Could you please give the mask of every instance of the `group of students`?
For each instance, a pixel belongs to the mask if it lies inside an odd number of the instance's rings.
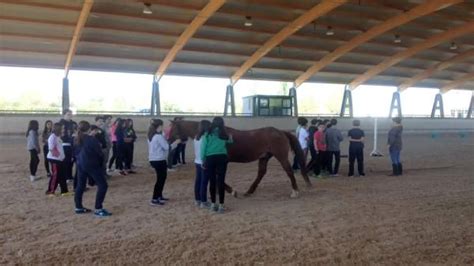
[[[307,166],[317,178],[324,176],[337,177],[339,170],[341,154],[340,149],[340,144],[344,139],[341,132],[337,127],[337,119],[325,120],[313,119],[308,127],[308,120],[302,116],[297,119],[298,125],[296,132],[297,137],[301,147],[304,150],[305,162],[309,151],[311,159]],[[349,139],[349,167],[348,176],[353,177],[355,173],[354,170],[356,160],[357,162],[359,176],[365,176],[364,165],[364,141],[365,135],[364,131],[360,129],[360,120],[353,120],[353,128],[349,130],[347,135]],[[392,162],[392,176],[403,175],[403,168],[400,159],[400,152],[402,148],[402,141],[401,139],[403,128],[401,124],[401,118],[397,117],[393,119],[393,126],[389,132],[387,144]],[[297,171],[300,167],[295,155],[293,165],[293,169]],[[333,159],[335,162],[333,166]]]
[[[107,183],[106,179],[109,175],[111,166],[115,162],[116,168],[122,176],[131,173],[136,173],[132,170],[134,143],[137,137],[133,127],[133,120],[118,118],[112,126],[112,115],[96,116],[94,126],[83,120],[78,124],[72,120],[72,110],[66,109],[63,113],[63,118],[57,123],[47,120],[41,133],[41,137],[43,144],[44,164],[49,180],[46,195],[54,196],[59,185],[60,195],[65,196],[73,195],[68,189],[67,181],[72,181],[75,192],[76,213],[86,213],[92,211],[82,206],[82,195],[87,183],[92,186],[97,185],[97,194],[95,212],[96,216],[107,216],[111,213],[101,207],[107,190]],[[26,134],[27,140],[27,148],[30,154],[30,181],[35,182],[38,178],[36,174],[40,160],[39,156],[41,149],[39,142],[39,124],[37,120],[30,120]],[[107,172],[107,166],[110,150],[113,146],[113,154]],[[76,165],[74,175],[73,172],[74,164]]]
[[[95,124],[91,125],[86,121],[82,121],[77,124],[72,120],[72,112],[66,109],[60,122],[54,123],[50,120],[46,121],[42,134],[45,168],[50,178],[46,194],[54,196],[59,184],[61,196],[73,195],[68,190],[67,179],[74,179],[75,213],[80,214],[93,212],[82,205],[82,198],[87,183],[97,186],[95,209],[95,215],[102,217],[112,215],[102,206],[108,187],[106,176],[115,161],[117,171],[122,175],[132,174],[134,143],[137,138],[131,119],[124,120],[119,118],[111,125],[112,116],[99,116],[95,118]],[[200,207],[220,213],[224,212],[225,182],[228,160],[228,146],[233,144],[232,135],[227,132],[222,117],[215,117],[212,121],[202,120],[199,125],[199,131],[194,140],[196,178],[194,186],[195,204]],[[304,152],[305,162],[309,150],[312,158],[307,167],[319,178],[321,174],[337,176],[341,159],[340,144],[344,139],[341,132],[337,127],[337,119],[323,120],[313,119],[309,128],[307,118],[299,117],[296,133],[300,145]],[[162,195],[168,173],[179,160],[184,164],[185,137],[178,137],[175,141],[171,134],[173,122],[166,130],[161,119],[151,119],[147,136],[149,162],[156,174],[156,179],[150,204],[154,206],[164,205],[169,199]],[[359,176],[364,176],[364,131],[360,129],[360,120],[353,120],[353,127],[348,133],[350,143],[349,150],[349,176],[354,176],[354,164],[357,159]],[[401,136],[403,129],[400,118],[393,118],[394,124],[389,133],[388,143],[393,169],[392,175],[401,175],[403,171],[400,156],[402,145]],[[39,144],[39,121],[31,120],[27,132],[27,148],[30,153],[30,180],[35,182],[41,148]],[[292,168],[297,170],[299,166],[296,158]],[[72,171],[74,161],[76,165],[76,173],[73,178]],[[108,161],[110,148],[114,148],[112,156]],[[210,195],[210,203],[207,194],[208,188]],[[333,167],[333,157],[336,161]]]
[[[228,161],[227,150],[227,146],[233,143],[232,135],[228,134],[225,128],[224,121],[221,117],[215,117],[212,122],[206,120],[202,120],[199,125],[199,131],[194,140],[195,161],[196,175],[194,190],[196,206],[203,208],[209,209],[214,212],[221,213],[225,211],[224,205],[225,195],[225,179]],[[163,121],[159,119],[151,120],[148,132],[148,143],[149,161],[156,173],[156,181],[150,203],[152,206],[164,205],[169,199],[163,196],[163,189],[166,181],[168,169],[168,158],[174,149],[175,154],[179,152],[178,146],[184,142],[179,137],[170,144],[169,143],[171,139],[170,133],[172,129],[170,125],[165,131],[163,128]],[[209,187],[210,201],[208,202],[207,191]],[[217,203],[217,194],[219,197],[219,203]]]

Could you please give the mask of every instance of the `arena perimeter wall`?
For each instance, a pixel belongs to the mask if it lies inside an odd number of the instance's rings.
[[[403,118],[403,125],[406,133],[451,133],[474,132],[474,119],[441,119],[419,118]],[[297,124],[295,118],[267,117],[268,118],[258,117],[225,117],[226,125],[237,129],[246,130],[264,127],[271,126],[284,130],[294,130]],[[0,135],[15,135],[24,134],[26,130],[29,120],[35,119],[39,121],[41,130],[46,120],[59,121],[61,117],[48,115],[0,115]],[[138,133],[142,133],[147,130],[151,116],[130,116],[134,121],[134,126]],[[355,118],[361,120],[361,128],[369,134],[373,132],[375,118]],[[387,132],[392,123],[390,118],[378,118],[378,127],[380,132]],[[338,118],[338,127],[342,130],[347,130],[351,128],[353,119],[351,118]],[[84,120],[93,123],[95,116],[84,116],[74,116],[73,120],[77,122]],[[203,119],[212,119],[212,117],[188,117],[187,120],[199,121]],[[163,117],[156,117],[164,120],[167,125],[172,116],[165,116]],[[128,118],[126,115],[121,117]],[[313,117],[307,117],[309,120]]]

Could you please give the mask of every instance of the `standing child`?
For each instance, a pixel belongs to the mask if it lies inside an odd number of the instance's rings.
[[[155,170],[156,176],[156,182],[154,188],[152,199],[150,205],[154,206],[163,205],[168,199],[163,196],[163,189],[166,181],[167,175],[167,162],[168,154],[170,147],[174,149],[181,140],[176,140],[173,144],[169,145],[162,132],[163,130],[163,121],[159,119],[155,119],[151,124],[148,131],[148,141],[149,161],[151,165]]]
[[[104,171],[106,177],[108,178],[112,177],[107,173],[107,168],[110,151],[112,147],[112,143],[110,131],[110,127],[112,123],[112,116],[108,115],[104,115],[106,116],[103,116],[104,122],[101,128],[104,133],[104,135],[106,143],[106,149],[104,149],[104,161],[103,165]]]
[[[309,136],[308,137],[308,149],[310,153],[311,157],[311,159],[308,165],[307,169],[312,169],[314,174],[317,176],[315,169],[315,167],[317,160],[317,154],[315,149],[314,138],[314,134],[317,132],[318,128],[318,124],[322,121],[317,119],[312,119],[311,121],[311,125],[308,129]]]
[[[136,173],[136,172],[132,170],[133,157],[134,149],[134,144],[137,138],[136,133],[133,127],[133,120],[131,119],[127,119],[126,122],[125,136],[124,153],[124,162],[125,170],[128,174],[132,174]]]
[[[109,162],[108,167],[108,172],[112,172],[112,166],[114,163],[115,161],[116,167],[115,167],[117,170],[117,165],[116,161],[117,157],[117,138],[115,134],[119,121],[121,121],[121,118],[117,118],[114,123],[110,126],[109,132],[110,134],[110,138],[112,142],[112,155]]]
[[[92,210],[83,207],[82,202],[82,198],[86,185],[87,179],[88,177],[92,178],[97,186],[97,189],[95,205],[95,216],[102,217],[110,216],[112,214],[109,211],[103,208],[103,203],[108,187],[108,186],[103,169],[103,153],[101,145],[95,136],[98,132],[98,127],[96,126],[94,130],[90,131],[91,127],[87,121],[80,121],[79,126],[78,135],[75,142],[75,146],[79,148],[79,153],[77,163],[78,172],[77,185],[75,192],[75,213],[78,214],[88,213]]]
[[[124,176],[128,174],[124,171],[123,163],[124,164],[126,152],[125,139],[126,121],[122,119],[118,119],[117,125],[114,134],[116,138],[116,170],[118,169],[119,170],[119,174]]]
[[[73,136],[77,128],[77,124],[72,119],[73,115],[71,109],[65,109],[63,112],[63,119],[61,119],[59,123],[63,126],[63,130],[61,138],[63,147],[64,148],[65,158],[63,162],[64,167],[64,172],[66,176],[66,180],[73,180],[73,163],[74,165],[73,156]]]
[[[33,182],[39,179],[36,175],[37,170],[39,162],[40,162],[38,154],[40,153],[39,138],[38,129],[39,131],[39,124],[37,120],[31,120],[29,123],[28,128],[26,132],[27,142],[27,150],[29,151],[30,155],[30,162],[29,166],[30,170],[30,181]]]
[[[298,125],[295,131],[296,138],[299,139],[299,136],[300,130],[303,124],[307,124],[307,119],[303,117],[298,117],[297,121]],[[294,156],[292,168],[295,172],[296,171],[300,169],[296,155],[296,153]]]
[[[340,130],[336,128],[337,123],[337,119],[331,119],[331,126],[326,129],[326,137],[327,149],[329,153],[328,163],[329,171],[332,177],[337,177],[340,163],[340,144],[343,140],[342,134]],[[334,169],[332,163],[334,156],[335,162]]]
[[[327,161],[327,152],[326,137],[325,133],[326,125],[323,121],[318,124],[318,130],[314,135],[314,147],[317,154],[317,160],[315,164],[315,168],[314,171],[317,177],[320,178],[321,176],[321,172],[322,170],[328,168],[326,167]]]
[[[194,140],[195,164],[196,170],[196,174],[194,190],[195,194],[195,201],[196,205],[202,208],[208,208],[210,205],[207,200],[208,177],[206,176],[202,167],[201,148],[202,138],[204,138],[211,125],[211,122],[207,120],[202,120],[199,125],[199,132],[196,136]]]
[[[364,169],[364,157],[363,153],[364,145],[364,139],[365,135],[364,131],[360,129],[360,120],[353,120],[353,127],[348,133],[350,143],[349,150],[349,171],[348,176],[353,178],[354,174],[354,168],[355,160],[357,159],[358,168],[358,172],[360,176],[365,176]]]
[[[403,175],[403,169],[402,164],[400,159],[400,155],[402,148],[402,137],[403,127],[401,123],[401,117],[396,117],[392,119],[393,125],[391,129],[388,134],[388,140],[387,145],[389,150],[392,163],[392,167],[393,173],[389,176],[396,176]]]
[[[208,176],[210,183],[211,207],[211,211],[222,213],[225,211],[224,205],[225,189],[225,178],[228,162],[227,149],[227,145],[233,143],[232,135],[229,135],[226,131],[223,118],[219,117],[215,117],[206,135],[202,140],[201,147],[201,157],[205,171]],[[219,196],[219,205],[216,205],[216,185]]]
[[[62,124],[56,122],[53,126],[53,130],[51,135],[48,140],[48,145],[49,149],[47,157],[49,160],[51,165],[52,175],[49,181],[48,189],[46,192],[47,195],[54,195],[59,183],[62,196],[66,196],[71,195],[68,191],[66,180],[66,176],[64,163],[65,155],[62,141],[61,139],[63,128]]]
[[[298,140],[301,147],[303,151],[304,157],[304,161],[306,164],[307,159],[308,149],[308,140],[309,136],[308,127],[308,121],[305,119],[302,123],[298,136]]]
[[[44,164],[46,172],[48,177],[51,177],[51,174],[49,162],[47,158],[48,150],[49,150],[48,145],[48,140],[50,136],[52,133],[53,124],[51,120],[47,120],[44,125],[44,128],[42,134],[43,151],[44,159]]]

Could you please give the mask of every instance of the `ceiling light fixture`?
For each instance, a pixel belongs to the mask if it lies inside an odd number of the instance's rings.
[[[153,13],[153,11],[151,9],[151,4],[149,3],[144,3],[143,13],[148,15]]]
[[[244,24],[246,27],[250,27],[254,24],[252,22],[252,18],[251,16],[247,16],[245,17],[246,19]]]
[[[327,36],[331,36],[334,35],[334,31],[333,31],[331,26],[328,26],[327,29],[326,34]]]
[[[450,50],[456,50],[458,47],[456,43],[454,42],[452,42],[450,46]]]
[[[401,43],[402,41],[399,35],[397,34],[395,34],[394,43]]]

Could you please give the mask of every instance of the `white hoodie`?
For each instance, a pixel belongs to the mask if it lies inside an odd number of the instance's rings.
[[[56,134],[51,134],[49,138],[48,139],[48,146],[49,150],[47,156],[48,160],[49,159],[60,161],[63,161],[65,157],[64,151],[61,138],[55,135]],[[58,152],[58,156],[55,156],[53,155],[53,151],[57,151]]]

